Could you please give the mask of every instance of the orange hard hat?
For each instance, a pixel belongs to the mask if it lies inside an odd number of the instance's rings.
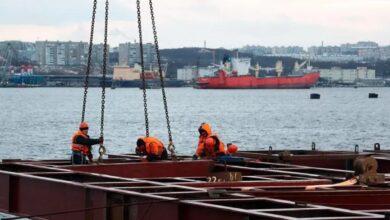
[[[238,151],[238,147],[234,144],[229,144],[228,147],[228,152],[232,154],[236,153]]]
[[[88,123],[86,122],[81,122],[79,128],[81,130],[88,129],[89,127]]]
[[[210,137],[208,137],[205,142],[206,147],[209,148],[213,148],[215,146],[216,142],[214,138]]]

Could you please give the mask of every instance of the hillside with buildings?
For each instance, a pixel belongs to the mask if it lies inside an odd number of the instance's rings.
[[[222,48],[203,48],[193,47],[161,50],[162,63],[164,75],[168,78],[185,80],[190,81],[200,75],[212,75],[219,67],[225,56],[248,58],[252,67],[258,65],[264,69],[274,68],[278,60],[282,61],[284,70],[283,74],[291,73],[295,65],[309,59],[310,64],[316,68],[321,69],[323,79],[331,79],[335,81],[349,82],[364,78],[370,79],[377,78],[390,78],[390,46],[380,46],[374,42],[358,42],[354,44],[343,44],[339,46],[314,46],[306,49],[296,46],[277,47],[247,46],[233,50],[229,50]],[[51,84],[63,84],[61,80],[72,80],[70,85],[79,86],[85,71],[88,59],[88,43],[84,42],[60,41],[39,41],[33,42],[5,41],[0,43],[0,80],[4,81],[11,76],[32,75],[49,76],[49,79],[57,80]],[[135,75],[127,78],[132,79],[139,79],[139,68],[132,70],[125,68],[133,68],[140,63],[140,45],[135,42],[120,43],[117,47],[108,46],[109,52],[108,57],[109,63],[108,74],[112,75],[115,66],[123,79],[123,72],[135,72]],[[91,74],[96,78],[94,84],[99,86],[99,78],[103,61],[103,44],[96,44],[92,46],[91,63]],[[155,48],[151,42],[143,45],[144,52],[143,56],[146,70],[150,72],[150,76],[156,76],[157,62]],[[260,73],[260,77],[275,74],[271,71]],[[253,74],[253,68],[247,72]]]

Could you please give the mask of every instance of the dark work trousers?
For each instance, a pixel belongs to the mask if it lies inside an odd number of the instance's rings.
[[[81,152],[77,151],[72,151],[71,162],[71,163],[76,165],[79,164],[88,164],[88,162],[85,155],[84,156]]]

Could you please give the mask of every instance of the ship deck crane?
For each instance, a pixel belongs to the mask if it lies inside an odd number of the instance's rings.
[[[258,78],[259,76],[259,74],[261,67],[259,64],[260,63],[256,63],[255,67],[250,67],[248,68],[255,71],[255,77]]]
[[[294,69],[296,71],[300,70],[307,62],[308,64],[308,60],[306,60],[300,64],[299,65],[298,61],[295,62]]]

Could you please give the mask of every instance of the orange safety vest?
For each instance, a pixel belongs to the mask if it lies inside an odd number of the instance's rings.
[[[147,154],[154,155],[161,157],[162,154],[164,150],[165,149],[163,144],[161,141],[154,137],[145,137],[143,138],[142,138],[145,143],[145,149]]]
[[[90,146],[86,145],[79,144],[75,143],[78,136],[81,136],[88,139],[89,137],[81,132],[79,129],[78,131],[73,134],[72,139],[72,143],[71,147],[72,151],[79,152],[83,154],[84,155],[88,156],[90,153]]]
[[[221,139],[215,134],[212,134],[207,137],[207,138],[203,138],[203,142],[199,144],[201,145],[200,149],[198,146],[197,154],[200,156],[204,157],[202,158],[212,159],[217,157],[217,155],[222,155],[226,154],[225,147],[225,146]],[[216,145],[212,148],[210,148],[206,147],[206,139],[209,138],[210,136],[216,140]],[[199,153],[199,155],[198,152],[200,150],[201,150]]]

